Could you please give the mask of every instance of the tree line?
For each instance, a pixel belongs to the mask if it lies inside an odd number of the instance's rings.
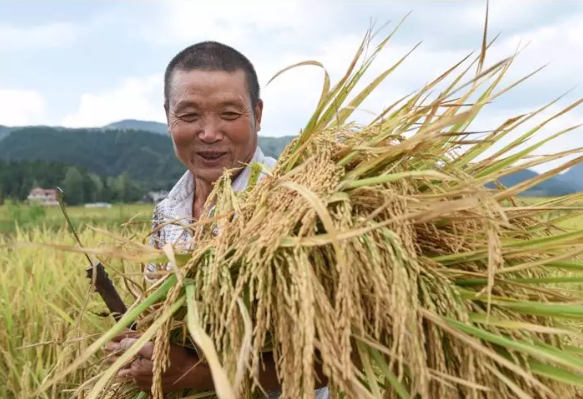
[[[94,202],[134,202],[141,199],[148,188],[144,183],[131,178],[126,173],[115,176],[103,176],[79,167],[72,166],[61,162],[36,160],[30,161],[0,161],[0,204],[4,203],[7,198],[16,201],[24,201],[34,187],[49,188],[60,187],[65,193],[65,202],[69,205],[75,205]]]
[[[169,190],[184,173],[186,168],[175,156],[172,142],[168,136],[143,130],[109,129],[71,129],[41,126],[13,129],[0,140],[0,201],[9,198],[21,201],[25,200],[31,189],[37,186],[45,188],[61,187],[66,193],[67,202],[73,204],[92,202],[131,202],[139,199],[149,190]],[[285,146],[291,141],[292,137],[259,137],[259,144],[266,155],[277,158]]]
[[[0,159],[7,161],[33,161],[38,160],[60,162],[77,168],[101,176],[117,177],[126,173],[132,180],[142,182],[152,189],[167,189],[173,185],[184,172],[185,168],[175,156],[171,140],[167,137],[154,133],[135,131],[80,129],[66,129],[46,127],[29,127],[16,130],[0,141]]]

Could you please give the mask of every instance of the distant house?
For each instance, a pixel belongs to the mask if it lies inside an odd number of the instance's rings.
[[[36,188],[32,189],[27,197],[28,203],[33,203],[45,206],[50,206],[59,205],[58,200],[58,195],[56,190],[52,189],[45,189],[38,187],[34,187]]]

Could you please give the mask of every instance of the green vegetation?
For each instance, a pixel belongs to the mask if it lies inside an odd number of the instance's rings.
[[[129,178],[142,184],[146,190],[169,189],[184,172],[184,166],[176,159],[170,138],[149,132],[140,132],[116,130],[68,129],[41,127],[32,127],[14,130],[0,142],[0,159],[8,160],[60,162],[101,176],[114,177],[126,174]]]
[[[0,346],[0,399],[19,399],[27,397],[42,399],[70,399],[73,390],[99,370],[103,363],[103,353],[98,353],[87,366],[75,373],[46,393],[36,396],[30,396],[40,385],[42,381],[60,372],[86,349],[98,333],[106,331],[113,323],[113,318],[100,316],[107,309],[97,294],[88,295],[89,281],[85,276],[87,261],[82,253],[65,254],[50,247],[55,244],[64,245],[75,245],[70,233],[61,223],[60,228],[48,230],[41,223],[7,236],[0,235]],[[76,222],[89,221],[96,227],[108,228],[111,233],[129,236],[138,233],[138,240],[147,234],[148,228],[146,224],[134,224],[122,227],[121,223],[129,221],[129,216],[143,209],[139,207],[125,207],[121,209],[99,210],[70,209],[71,216]],[[100,258],[126,303],[131,303],[134,297],[126,287],[117,271],[123,271],[129,276],[140,272],[134,264],[130,269],[121,261]],[[79,225],[80,240],[88,247],[96,247],[114,241],[111,237]],[[14,241],[27,243],[34,242],[37,246],[2,250],[2,246]],[[54,220],[57,225],[63,220],[53,209],[47,209],[46,220]],[[0,206],[0,214],[5,215],[8,210]],[[140,287],[133,286],[134,292],[139,292]]]
[[[184,172],[185,168],[175,156],[171,139],[166,135],[140,130],[114,129],[67,129],[47,127],[27,127],[15,129],[0,142],[0,160],[33,162],[29,164],[23,163],[11,165],[14,170],[2,173],[6,164],[0,164],[0,182],[13,185],[17,184],[18,188],[12,187],[8,189],[11,193],[18,193],[16,198],[23,199],[34,184],[35,179],[42,184],[54,185],[61,182],[65,174],[65,165],[72,166],[78,169],[79,173],[92,176],[92,180],[97,180],[100,176],[103,186],[108,187],[107,178],[114,178],[125,175],[125,183],[133,182],[144,191],[149,190],[169,190]],[[262,137],[259,141],[267,156],[278,157],[283,148],[291,141],[291,137],[278,138]],[[107,201],[107,192],[99,200]],[[4,194],[8,190],[0,185],[0,189]],[[113,193],[111,200],[118,200]],[[86,196],[95,189],[87,190]],[[90,186],[90,180],[84,178]],[[45,164],[37,163],[44,160]]]
[[[149,227],[153,208],[152,204],[121,204],[106,208],[67,207],[67,211],[75,228],[95,227],[116,229],[131,219],[131,226]],[[55,231],[65,228],[65,220],[58,206],[45,207],[34,205],[28,206],[7,201],[5,205],[0,206],[0,235],[9,236],[14,234],[18,231],[25,231],[39,229],[47,231]]]
[[[141,199],[147,189],[146,185],[133,179],[126,173],[116,176],[102,176],[79,167],[71,166],[55,161],[0,161],[0,204],[9,199],[20,202],[26,199],[31,189],[38,186],[45,188],[53,188],[60,187],[65,191],[67,204],[74,205],[90,202],[117,202],[130,203]]]

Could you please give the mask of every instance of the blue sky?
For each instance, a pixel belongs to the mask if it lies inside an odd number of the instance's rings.
[[[431,80],[480,45],[486,3],[482,1],[381,2],[377,1],[219,2],[137,1],[77,2],[35,1],[2,1],[0,7],[0,125],[50,124],[74,127],[99,126],[125,118],[137,118],[164,122],[162,103],[162,74],[167,63],[174,54],[191,43],[208,39],[221,41],[240,49],[256,66],[264,85],[277,70],[293,63],[309,59],[323,61],[334,80],[340,77],[373,18],[379,25],[390,20],[386,33],[408,12],[412,12],[371,72],[379,72],[422,40],[422,44],[365,106],[374,111]],[[576,2],[540,2],[491,0],[490,5],[490,36],[501,34],[489,57],[490,64],[512,54],[519,42],[531,42],[512,67],[508,80],[522,76],[542,65],[551,63],[546,69],[490,106],[477,123],[487,130],[502,119],[542,105],[580,83],[583,75],[583,4]],[[307,119],[317,100],[322,80],[322,72],[316,68],[306,67],[284,75],[263,90],[265,116],[262,134],[272,136],[296,134]],[[578,131],[544,148],[550,151],[563,150],[575,145],[583,145],[582,134]],[[554,126],[555,130],[567,124],[583,122],[583,110],[577,110]],[[583,95],[583,88],[577,87],[549,113]]]

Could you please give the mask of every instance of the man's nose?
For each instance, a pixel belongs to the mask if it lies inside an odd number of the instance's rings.
[[[211,144],[221,140],[223,136],[220,130],[218,121],[213,117],[207,117],[202,119],[200,129],[198,135],[199,140]]]

